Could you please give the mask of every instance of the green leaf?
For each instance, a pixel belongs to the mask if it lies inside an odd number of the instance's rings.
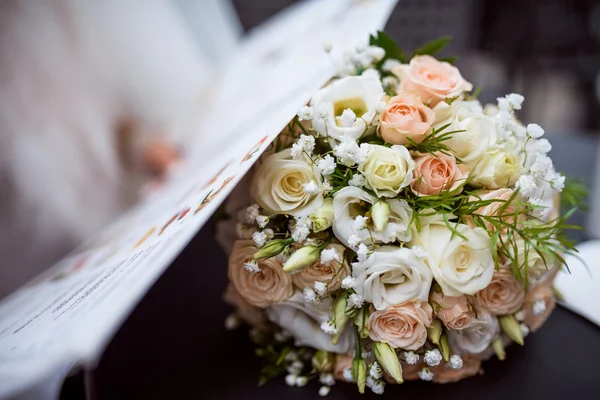
[[[442,36],[442,37],[432,40],[416,50],[415,50],[413,55],[433,55],[437,53],[446,47],[453,38],[450,36]]]
[[[386,53],[384,59],[379,63],[381,64],[388,59],[396,59],[403,63],[407,63],[408,59],[403,51],[393,39],[383,31],[377,31],[376,36],[370,35],[369,45],[380,47],[384,49]]]
[[[454,65],[458,59],[458,57],[456,56],[446,56],[448,57],[443,57],[439,58],[439,61],[446,62],[451,64]]]

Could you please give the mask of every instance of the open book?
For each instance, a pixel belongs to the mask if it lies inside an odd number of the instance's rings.
[[[202,137],[189,152],[187,163],[160,191],[152,195],[86,244],[0,303],[0,399],[27,389],[38,388],[39,397],[55,398],[66,374],[75,366],[93,367],[113,335],[147,291],[211,216],[270,143],[308,100],[313,92],[333,76],[334,69],[328,54],[323,49],[323,45],[332,46],[334,54],[361,41],[384,26],[395,4],[395,0],[330,0],[326,2],[306,2],[287,10],[252,33],[236,51],[236,63],[231,63],[220,75],[209,93],[202,129],[219,134]],[[231,101],[244,105],[231,113]]]

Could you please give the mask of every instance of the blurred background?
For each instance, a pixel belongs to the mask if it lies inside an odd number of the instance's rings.
[[[245,34],[297,1],[289,0],[202,0],[92,1],[60,0],[41,3],[34,0],[4,0],[0,5],[0,221],[0,299],[51,265],[149,193],[165,179],[185,156],[190,138],[211,134],[200,129],[203,99],[216,72],[225,63],[232,62],[236,47]],[[527,102],[519,115],[524,123],[535,122],[544,127],[555,144],[552,155],[558,168],[592,186],[600,121],[600,3],[593,0],[400,0],[385,29],[408,52],[429,40],[448,34],[454,39],[441,55],[458,55],[458,68],[475,86],[482,84],[481,100],[488,103],[509,92],[523,93]],[[581,214],[576,222],[584,225],[586,221]]]

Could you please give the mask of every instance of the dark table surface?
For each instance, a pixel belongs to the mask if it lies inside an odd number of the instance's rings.
[[[226,283],[226,256],[212,237],[212,226],[205,226],[148,293],[110,343],[98,367],[91,375],[93,399],[317,399],[319,384],[313,383],[303,388],[288,388],[282,378],[272,381],[262,388],[257,388],[259,362],[254,355],[254,348],[244,328],[231,332],[224,329],[224,319],[232,311],[221,299]],[[455,384],[439,385],[422,382],[408,382],[402,385],[387,385],[385,395],[389,398],[418,398],[469,399],[473,398],[498,399],[600,399],[600,328],[559,306],[541,330],[527,337],[524,348],[514,345],[507,349],[507,359],[502,362],[495,359],[483,364],[485,374]],[[590,182],[595,163],[597,142],[589,139],[557,136],[551,139],[554,146],[552,154],[557,168]],[[354,385],[338,383],[327,398],[332,399],[376,398],[372,392],[360,397]],[[74,377],[65,384],[62,399],[83,398],[81,381]],[[580,223],[585,223],[585,214],[578,217]]]

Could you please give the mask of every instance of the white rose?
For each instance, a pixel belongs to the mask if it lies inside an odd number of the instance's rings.
[[[405,146],[395,145],[390,148],[378,145],[370,145],[367,158],[365,162],[359,165],[358,170],[365,176],[367,185],[370,188],[379,196],[389,197],[393,197],[397,196],[401,189],[409,185],[412,182],[415,163]]]
[[[295,216],[306,216],[323,205],[323,196],[321,191],[316,193],[306,192],[304,186],[314,181],[319,188],[322,184],[321,177],[315,166],[310,166],[310,160],[305,156],[299,159],[293,159],[291,155],[291,149],[285,149],[266,158],[255,173],[251,187],[251,195],[260,206],[272,214],[287,214]]]
[[[520,159],[517,155],[499,150],[491,150],[486,152],[478,163],[471,169],[470,174],[471,179],[470,184],[476,187],[490,189],[495,189],[513,187],[519,177],[522,170]]]
[[[456,352],[460,354],[478,354],[484,352],[499,333],[498,319],[490,314],[479,312],[477,318],[470,327],[460,330],[448,330],[448,335],[450,343],[450,347]]]
[[[497,132],[494,120],[488,116],[484,115],[480,103],[476,101],[455,101],[450,105],[445,102],[440,102],[432,109],[436,115],[436,124],[433,126],[438,129],[444,125],[451,124],[444,132],[459,130],[465,131],[452,134],[450,138],[444,142],[462,162],[471,168],[482,158],[486,151],[492,147],[497,143]]]
[[[422,246],[427,253],[427,261],[435,279],[441,287],[444,294],[448,296],[473,295],[490,284],[494,270],[494,265],[489,236],[483,228],[472,228],[464,224],[456,223],[451,223],[452,231],[446,224],[441,216],[437,215],[421,219],[421,231],[413,233],[413,240],[412,244]]]
[[[317,304],[309,304],[305,302],[304,297],[301,291],[296,291],[292,297],[286,301],[272,305],[265,310],[269,319],[276,324],[287,330],[293,335],[296,346],[308,346],[318,349],[341,354],[351,352],[354,346],[354,338],[352,329],[347,327],[341,334],[337,345],[332,344],[332,336],[327,334],[321,330],[320,325],[324,322],[329,321],[331,317],[330,310],[332,306],[332,302],[331,298],[326,298]]]
[[[390,208],[390,215],[386,228],[381,231],[376,231],[370,218],[367,219],[367,225],[366,229],[357,230],[355,224],[355,219],[358,215],[364,217],[370,210],[372,206],[380,200],[374,196],[357,187],[345,187],[337,192],[334,196],[333,206],[334,210],[333,231],[336,237],[346,246],[352,248],[349,242],[349,238],[354,235],[365,242],[371,236],[375,242],[384,243],[390,243],[397,240],[404,241],[410,240],[411,236],[410,222],[412,218],[412,210],[405,200],[389,199],[381,200],[386,202]]]
[[[418,299],[427,302],[433,277],[431,272],[423,260],[416,257],[411,249],[388,246],[383,246],[375,251],[365,261],[353,264],[353,277],[357,279],[354,287],[357,293],[363,295],[364,299],[373,304],[378,311],[413,299]]]
[[[385,94],[380,81],[376,76],[369,75],[350,76],[339,79],[318,91],[312,98],[310,104],[316,112],[312,122],[315,130],[321,134],[339,140],[343,137],[358,139],[364,134],[376,115],[376,109]],[[351,109],[357,117],[352,126],[345,126],[341,119],[342,113],[347,109]]]

